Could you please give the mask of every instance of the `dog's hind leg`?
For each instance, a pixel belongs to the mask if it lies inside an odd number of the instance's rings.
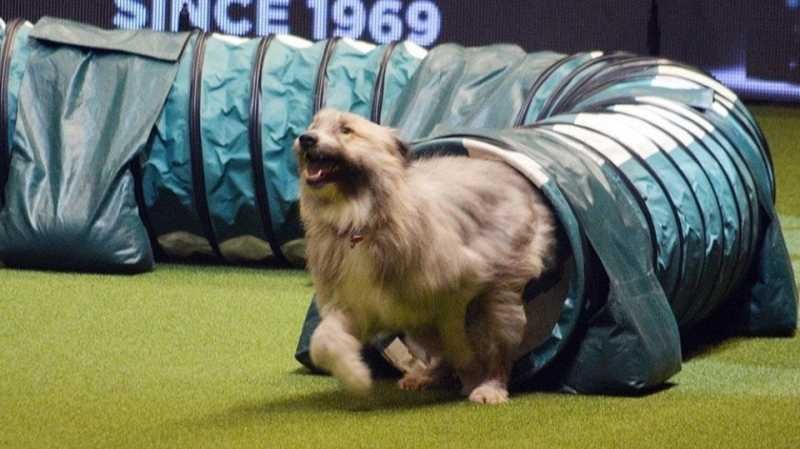
[[[449,381],[453,381],[452,371],[442,355],[442,345],[438,334],[434,331],[422,333],[407,333],[404,340],[409,350],[416,360],[412,369],[405,373],[398,383],[400,388],[406,390],[420,390],[447,385]]]
[[[514,349],[523,341],[527,321],[521,298],[521,293],[514,290],[500,290],[491,292],[479,299],[479,323],[470,334],[482,365],[482,379],[472,385],[464,385],[469,390],[469,399],[476,403],[497,404],[508,401],[508,385],[513,364]]]
[[[350,319],[343,313],[339,311],[329,311],[323,318],[312,336],[310,344],[310,353],[312,361],[317,367],[328,371],[341,382],[347,390],[357,393],[365,393],[371,388],[372,382],[370,370],[361,357],[362,344],[353,333]]]
[[[442,351],[448,363],[458,372],[473,365],[475,358],[475,354],[467,332],[466,323],[466,309],[467,305],[462,305],[454,302],[453,305],[441,319],[438,326],[438,333],[441,339]]]

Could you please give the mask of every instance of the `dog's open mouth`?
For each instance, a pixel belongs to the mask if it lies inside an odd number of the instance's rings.
[[[310,187],[319,188],[329,183],[341,180],[346,170],[346,165],[344,161],[339,158],[311,153],[306,156],[306,162],[305,174],[306,182]]]

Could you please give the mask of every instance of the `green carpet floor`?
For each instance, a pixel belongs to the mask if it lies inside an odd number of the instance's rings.
[[[381,383],[371,398],[355,399],[340,392],[333,379],[308,374],[291,358],[312,287],[306,273],[239,268],[160,265],[154,273],[132,277],[59,274],[0,269],[0,448],[23,449],[76,448],[376,448],[381,447],[452,448],[800,448],[800,339],[731,339],[690,359],[665,391],[639,398],[594,397],[539,393],[515,396],[510,404],[499,407],[476,406],[445,392],[410,393],[397,390],[391,382]],[[778,178],[778,201],[795,266],[800,266],[800,139],[800,109],[753,107],[771,143]]]

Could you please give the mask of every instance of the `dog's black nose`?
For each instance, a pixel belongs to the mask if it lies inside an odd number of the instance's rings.
[[[301,148],[307,150],[314,146],[318,141],[317,137],[313,134],[309,133],[305,133],[299,136],[299,141]]]

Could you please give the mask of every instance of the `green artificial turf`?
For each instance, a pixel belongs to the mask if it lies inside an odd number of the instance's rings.
[[[796,107],[762,106],[750,106],[751,110],[755,115],[768,141],[771,151],[776,174],[778,212],[784,215],[791,215],[800,217],[800,108]]]
[[[0,269],[0,448],[137,448],[326,448],[330,447],[495,448],[800,448],[800,339],[730,339],[691,358],[663,391],[638,398],[623,398],[536,393],[520,394],[501,407],[475,406],[448,392],[403,393],[388,381],[380,383],[372,397],[355,399],[341,392],[332,378],[307,374],[291,357],[312,289],[308,275],[298,271],[273,271],[245,268],[160,265],[154,273],[130,277],[46,273]],[[800,139],[800,110],[757,106],[758,118],[771,143],[778,177],[778,202],[793,259],[800,265],[800,158],[794,145]]]

